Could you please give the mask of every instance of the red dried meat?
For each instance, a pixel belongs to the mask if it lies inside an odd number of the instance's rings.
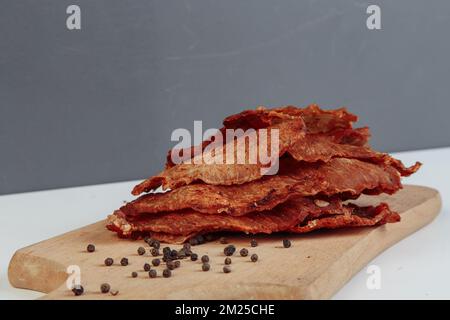
[[[187,210],[150,215],[128,216],[119,210],[108,217],[107,228],[118,233],[122,237],[131,237],[135,238],[146,234],[163,241],[181,243],[195,235],[221,231],[243,232],[253,234],[261,233],[268,234],[275,232],[288,231],[301,233],[315,230],[319,228],[337,228],[349,226],[360,226],[377,225],[389,222],[394,222],[399,220],[398,214],[391,212],[385,203],[377,207],[368,207],[360,208],[354,205],[343,205],[340,199],[321,200],[298,197],[290,200],[269,211],[259,212],[237,217],[228,215],[207,215],[191,210]],[[305,227],[300,225],[309,217],[315,217],[314,221],[309,219]],[[322,220],[327,222],[321,223]]]
[[[314,162],[320,161],[325,162],[337,157],[363,160],[395,167],[402,176],[408,176],[419,169],[420,162],[406,169],[401,161],[393,158],[388,154],[377,152],[365,146],[370,135],[368,128],[352,129],[352,122],[357,121],[357,117],[343,109],[327,111],[322,110],[315,105],[304,109],[292,107],[287,107],[269,110],[265,109],[249,110],[226,118],[224,122],[225,126],[219,134],[223,133],[225,128],[241,128],[245,130],[250,127],[263,128],[268,125],[279,128],[281,137],[280,158],[285,152],[297,161]],[[143,192],[148,192],[162,186],[164,190],[173,189],[199,181],[212,185],[237,185],[256,180],[263,176],[260,165],[242,164],[180,164],[175,166],[168,161],[169,168],[137,185],[132,192],[135,196]],[[297,130],[300,125],[293,125],[292,117],[305,119],[307,135],[303,133],[304,128]],[[275,121],[288,122],[284,125],[274,126]],[[208,144],[206,140],[201,147],[205,148]],[[283,118],[280,114],[288,115],[290,118]],[[197,158],[202,155],[197,150]]]
[[[260,179],[240,185],[223,186],[219,185],[197,184],[188,185],[165,193],[158,193],[146,194],[122,207],[121,211],[128,215],[137,215],[147,213],[154,213],[191,208],[199,212],[213,214],[225,213],[237,216],[246,214],[253,211],[269,210],[292,197],[322,195],[328,196],[340,195],[341,199],[354,198],[363,193],[376,194],[385,193],[392,194],[401,188],[400,175],[394,167],[386,167],[353,159],[335,158],[326,163],[306,163],[300,164],[287,158],[282,160],[279,175],[267,176]]]
[[[350,204],[349,207],[353,208],[353,214],[349,215],[343,214],[344,215],[323,216],[313,219],[309,219],[297,226],[290,229],[289,232],[300,233],[305,233],[320,229],[335,229],[351,227],[373,226],[388,223],[392,223],[400,221],[400,215],[397,213],[390,210],[389,206],[385,203],[382,203],[376,207],[358,207]]]
[[[146,180],[139,184],[133,189],[132,194],[137,195],[143,192],[147,192],[155,189],[162,185],[164,189],[172,189],[198,181],[202,181],[209,184],[219,184],[223,185],[240,184],[260,178],[262,175],[262,168],[268,167],[268,164],[261,163],[258,156],[256,163],[250,162],[249,154],[259,154],[259,149],[262,141],[267,143],[267,155],[274,158],[276,161],[289,149],[303,138],[305,129],[303,120],[297,117],[293,117],[274,112],[269,112],[271,122],[269,127],[263,128],[259,128],[256,132],[257,142],[253,144],[248,142],[248,135],[243,135],[238,137],[231,142],[235,144],[234,153],[234,164],[226,164],[226,156],[223,157],[222,163],[207,162],[203,159],[212,159],[216,153],[215,149],[212,147],[207,151],[192,158],[190,163],[183,163],[165,170],[159,174]],[[270,151],[271,147],[270,143],[273,130],[278,130],[279,138],[278,155],[271,155]],[[240,163],[237,161],[239,145],[241,142],[245,149],[245,156]],[[225,155],[227,146],[225,143],[217,151]],[[260,130],[267,130],[266,135]]]

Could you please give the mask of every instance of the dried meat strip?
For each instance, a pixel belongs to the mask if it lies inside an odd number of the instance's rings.
[[[317,204],[317,199],[307,198],[295,198],[288,201],[270,211],[258,212],[238,217],[226,215],[204,215],[192,210],[186,210],[179,212],[162,213],[157,215],[143,215],[135,217],[129,217],[119,210],[108,217],[107,229],[116,232],[122,237],[130,237],[134,238],[144,235],[149,235],[164,241],[174,243],[181,243],[195,235],[222,231],[243,232],[253,234],[263,233],[268,234],[284,231],[303,233],[323,228],[335,228],[379,225],[389,222],[398,222],[400,218],[397,213],[392,212],[386,204],[382,204],[377,207],[368,207],[360,208],[351,204],[345,205],[338,199],[330,199]],[[304,223],[309,217],[319,217]]]
[[[212,159],[216,157],[216,152],[221,152],[224,156],[227,152],[227,144],[216,148],[212,147],[207,151],[192,158],[190,163],[183,163],[165,170],[159,174],[146,180],[134,187],[132,194],[137,195],[143,192],[147,192],[155,189],[162,185],[163,189],[172,189],[198,181],[202,181],[209,184],[218,184],[223,185],[240,184],[260,178],[263,174],[261,169],[269,165],[261,162],[258,156],[255,162],[249,161],[250,154],[260,155],[260,146],[266,146],[268,155],[276,161],[288,150],[302,139],[305,135],[304,131],[305,127],[302,119],[271,112],[271,125],[266,128],[259,129],[255,131],[256,143],[249,143],[248,135],[242,135],[230,142],[235,144],[233,164],[227,164],[225,155],[220,163],[215,163]],[[270,143],[273,132],[277,130],[279,138],[278,154],[272,156]],[[240,164],[237,158],[238,156],[239,144],[243,145],[245,157],[241,159]],[[264,132],[261,130],[268,130]]]
[[[191,210],[175,211],[150,215],[145,215],[129,216],[120,210],[118,210],[112,215],[108,216],[108,229],[115,231],[119,230],[123,236],[130,236],[134,232],[152,232],[168,234],[189,235],[199,233],[203,233],[219,231],[240,231],[248,233],[271,233],[286,230],[297,225],[306,218],[309,214],[316,213],[340,214],[346,212],[346,208],[339,199],[335,199],[329,200],[326,209],[315,204],[314,199],[298,197],[282,204],[275,209],[262,212],[256,212],[243,216],[238,217],[227,215],[207,215]]]
[[[400,221],[400,215],[397,213],[390,210],[389,206],[385,203],[382,203],[376,207],[358,207],[353,205],[349,205],[355,211],[350,215],[346,215],[322,216],[316,219],[309,219],[300,225],[290,229],[289,232],[300,233],[305,233],[320,229],[335,229],[351,227],[373,226],[380,225],[387,223],[392,223]]]
[[[401,188],[400,175],[394,167],[386,167],[353,159],[335,158],[326,163],[305,163],[300,165],[290,159],[283,159],[281,163],[280,174],[272,176],[266,176],[261,179],[239,185],[224,186],[201,184],[192,184],[164,193],[155,193],[147,194],[125,205],[121,209],[126,215],[137,215],[145,213],[157,213],[163,211],[172,211],[190,208],[199,212],[213,214],[225,213],[237,216],[246,214],[253,211],[269,210],[292,197],[322,195],[328,196],[340,195],[342,199],[355,198],[362,193],[375,194],[385,193],[392,194]]]
[[[237,114],[229,116],[223,121],[224,127],[219,130],[217,134],[202,142],[202,146],[195,146],[179,150],[170,150],[167,156],[166,169],[175,166],[171,156],[172,152],[183,155],[183,160],[187,160],[203,151],[211,142],[216,140],[215,136],[219,135],[224,136],[226,129],[241,129],[246,130],[251,128],[256,129],[265,128],[271,125],[274,119],[280,117],[280,113],[295,117],[300,117],[304,120],[307,133],[311,134],[318,133],[323,133],[332,135],[338,138],[338,135],[342,135],[341,139],[335,139],[335,143],[342,143],[362,146],[366,144],[370,136],[369,128],[352,129],[352,123],[358,120],[356,115],[350,113],[344,108],[332,110],[322,110],[316,105],[311,105],[303,109],[292,106],[283,107],[272,109],[267,109],[261,106],[255,110],[247,110]]]
[[[263,109],[245,111],[240,114],[229,117],[224,122],[226,126],[231,127],[247,126],[262,127],[268,124],[273,125],[274,121],[293,121],[291,117],[287,119],[280,116],[281,112],[290,116],[303,115],[306,119],[308,134],[304,135],[301,131],[296,130],[296,126],[291,123],[284,125],[278,125],[282,137],[281,141],[280,156],[286,152],[297,161],[315,162],[319,161],[326,162],[337,157],[363,160],[395,167],[402,176],[408,176],[417,171],[421,164],[417,163],[409,168],[405,167],[402,162],[385,153],[377,152],[365,146],[370,135],[368,128],[351,129],[352,123],[357,118],[343,109],[328,111],[321,110],[316,105],[305,109],[291,107],[281,108],[276,111]],[[260,165],[238,164],[206,164],[202,163],[198,165],[192,164],[182,164],[170,167],[159,174],[148,179],[136,186],[131,193],[135,195],[153,190],[161,186],[165,189],[173,189],[199,181],[213,185],[237,185],[259,179],[263,176]]]

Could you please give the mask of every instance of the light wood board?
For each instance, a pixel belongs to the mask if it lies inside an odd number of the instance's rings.
[[[183,259],[179,269],[175,269],[171,278],[162,278],[163,264],[156,268],[159,276],[154,279],[148,278],[148,273],[143,271],[143,264],[154,259],[148,252],[142,257],[136,253],[138,246],[148,247],[141,241],[118,239],[115,234],[106,230],[102,221],[19,250],[14,254],[9,267],[9,280],[13,286],[47,293],[43,299],[271,299],[326,299],[331,297],[357,272],[382,251],[429,223],[437,216],[441,208],[440,194],[434,189],[417,186],[406,186],[403,190],[392,196],[361,197],[356,203],[363,205],[375,204],[381,201],[387,202],[402,215],[402,222],[373,228],[361,228],[321,231],[303,235],[287,235],[256,236],[259,246],[252,249],[249,244],[250,236],[242,235],[228,237],[230,243],[235,244],[238,250],[243,247],[248,248],[250,253],[257,253],[260,259],[255,263],[251,262],[249,256],[244,258],[236,254],[232,257],[231,273],[223,274],[224,245],[214,241],[192,248],[200,256],[207,253],[211,260],[211,271],[201,272],[201,262]],[[70,265],[79,265],[81,272],[81,281],[86,293],[76,298],[66,286],[66,268]],[[108,282],[113,289],[119,290],[119,295],[101,294],[99,287],[102,282]],[[102,263],[107,256],[116,260],[113,266],[107,267]],[[282,247],[283,238],[292,239],[292,247],[288,249]],[[93,253],[85,252],[88,243],[94,243],[97,250]],[[119,262],[122,257],[128,257],[130,264],[124,267]],[[138,271],[138,278],[131,278],[131,271]]]

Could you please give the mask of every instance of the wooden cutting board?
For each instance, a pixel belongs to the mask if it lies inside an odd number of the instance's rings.
[[[211,271],[201,272],[201,262],[184,259],[179,269],[175,269],[171,278],[161,278],[163,266],[156,267],[159,277],[151,279],[143,269],[143,264],[153,259],[148,252],[142,257],[136,253],[138,246],[148,247],[141,241],[118,239],[113,233],[106,230],[102,221],[19,250],[14,255],[9,266],[9,280],[14,287],[30,289],[47,293],[43,299],[322,299],[330,298],[357,272],[382,251],[429,223],[437,216],[441,207],[440,195],[435,189],[417,186],[408,186],[393,196],[363,197],[356,202],[365,205],[386,201],[401,214],[402,222],[373,228],[359,228],[330,231],[320,231],[304,235],[277,235],[256,237],[259,245],[253,249],[249,245],[250,236],[228,236],[229,243],[235,244],[238,249],[245,247],[249,249],[250,254],[257,253],[260,259],[255,263],[236,254],[232,258],[231,273],[226,274],[222,272],[224,257],[223,251],[224,245],[216,241],[193,247],[193,251],[199,255],[208,254],[211,261]],[[81,282],[85,289],[85,295],[76,297],[67,288],[65,282],[67,277],[66,268],[70,265],[79,265],[81,272]],[[100,283],[108,282],[113,289],[119,290],[119,295],[100,294]],[[108,268],[102,263],[106,257],[112,257],[116,263]],[[292,239],[292,247],[288,249],[282,247],[283,238]],[[88,253],[85,248],[90,242],[96,245],[95,253]],[[122,257],[129,257],[129,266],[121,266],[119,262]],[[131,278],[131,271],[138,271],[138,278]]]

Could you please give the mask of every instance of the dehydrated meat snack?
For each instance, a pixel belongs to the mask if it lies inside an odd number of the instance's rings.
[[[263,109],[245,111],[237,115],[232,116],[224,120],[225,127],[221,131],[229,128],[236,129],[239,125],[248,130],[249,125],[255,125],[256,130],[267,125],[280,131],[280,147],[279,157],[286,153],[297,161],[312,162],[326,162],[337,157],[363,160],[395,167],[404,176],[408,176],[413,173],[419,168],[419,164],[407,168],[398,160],[384,153],[377,152],[368,147],[362,145],[369,136],[368,130],[364,128],[358,131],[352,128],[352,122],[358,118],[342,109],[330,111],[323,111],[314,106],[303,109],[296,109],[292,107],[278,108],[276,112]],[[168,163],[166,170],[144,181],[135,187],[132,193],[136,195],[153,190],[161,186],[165,189],[172,189],[200,181],[211,185],[227,185],[240,184],[259,179],[264,175],[260,172],[261,165],[243,164],[206,164],[202,162],[200,164],[184,163],[176,165]],[[308,120],[296,124],[294,119],[299,119],[303,113]],[[199,153],[193,159],[184,158],[192,162],[197,157],[208,157],[208,153]],[[206,148],[209,144],[203,143],[202,148]],[[257,115],[261,117],[260,121],[256,121]],[[280,116],[289,114],[288,118]],[[246,148],[246,153],[251,152]],[[294,110],[299,110],[296,114]],[[302,129],[298,130],[301,125]]]
[[[392,194],[401,188],[400,175],[394,167],[385,167],[355,159],[335,158],[326,163],[310,163],[300,164],[287,158],[282,160],[279,174],[268,176],[240,185],[210,185],[201,183],[184,186],[165,193],[153,193],[144,195],[137,199],[124,205],[120,210],[127,215],[134,215],[156,213],[163,211],[172,211],[190,208],[200,212],[213,214],[222,213],[227,213],[238,216],[254,211],[268,210],[294,196],[313,196],[318,194],[327,196],[340,195],[342,199],[358,197],[361,193],[376,194],[385,193]]]
[[[368,128],[352,128],[357,117],[343,108],[334,110],[322,110],[315,104],[303,109],[291,106],[269,109],[260,107],[227,117],[218,133],[198,146],[180,150],[170,150],[169,155],[177,154],[182,162],[177,164],[169,157],[164,171],[142,182],[133,189],[133,195],[151,191],[161,186],[168,192],[146,194],[123,206],[108,217],[106,227],[120,236],[133,239],[148,236],[164,242],[181,243],[195,236],[221,231],[243,232],[251,234],[281,232],[303,233],[321,229],[373,226],[400,221],[400,216],[383,203],[372,207],[361,207],[345,201],[358,198],[361,194],[376,195],[383,193],[392,194],[402,188],[400,178],[416,172],[422,164],[418,163],[408,168],[388,154],[375,151],[368,146],[370,133]],[[252,153],[261,146],[259,137],[266,133],[270,138],[275,128],[279,136],[279,147],[277,153],[270,155],[278,160],[279,170],[275,175],[265,175],[261,170],[267,163],[249,161]],[[224,157],[218,163],[211,162],[218,152],[225,151],[227,145],[217,144],[220,135],[225,134],[228,129],[239,129],[253,131],[258,139],[253,140],[244,135],[236,135],[229,143],[244,145],[244,163],[227,164]],[[263,145],[269,155],[270,143]],[[231,155],[235,159],[239,156],[235,152]]]

